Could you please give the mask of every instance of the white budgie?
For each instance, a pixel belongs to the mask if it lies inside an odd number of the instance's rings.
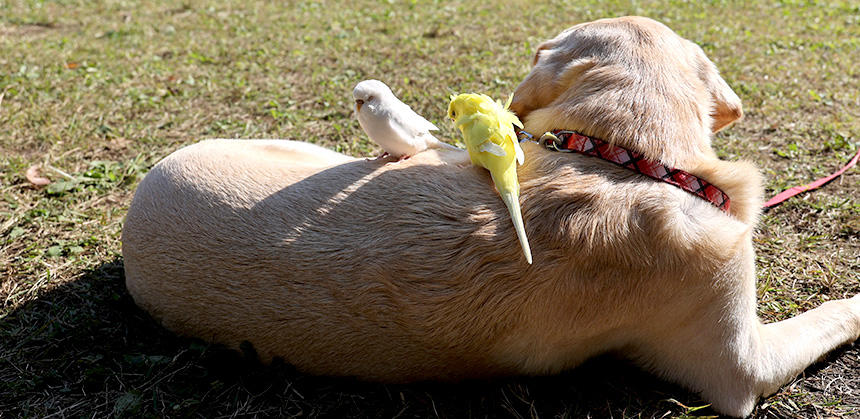
[[[377,158],[382,158],[388,155],[398,158],[398,161],[408,158],[428,148],[434,148],[445,147],[459,150],[458,148],[438,140],[429,131],[439,130],[436,126],[419,115],[395,96],[387,85],[377,80],[366,80],[357,84],[353,91],[356,114],[362,128],[372,140],[380,145],[385,151]]]

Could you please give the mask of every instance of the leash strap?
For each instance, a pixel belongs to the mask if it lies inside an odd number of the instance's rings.
[[[805,185],[792,187],[778,194],[765,203],[762,208],[769,209],[782,203],[790,198],[807,191],[819,188],[841,175],[856,164],[860,158],[860,148],[858,150],[850,161],[844,166],[836,172],[828,176],[819,179],[811,183]]]

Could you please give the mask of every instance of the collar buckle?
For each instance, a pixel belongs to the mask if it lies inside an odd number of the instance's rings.
[[[538,143],[547,149],[551,151],[560,152],[565,152],[569,153],[574,151],[564,147],[564,141],[555,135],[550,132],[546,132],[539,138]]]

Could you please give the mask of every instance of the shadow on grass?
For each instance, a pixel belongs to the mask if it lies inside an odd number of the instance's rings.
[[[257,362],[250,347],[244,354],[172,335],[135,306],[124,285],[122,260],[118,259],[83,273],[79,278],[44,293],[0,319],[0,412],[15,416],[203,416],[325,417],[348,418],[375,417],[438,417],[461,418],[505,417],[656,417],[684,415],[685,409],[669,399],[675,399],[689,406],[705,405],[698,397],[609,357],[598,358],[568,373],[550,377],[525,377],[486,381],[392,385],[360,382],[348,379],[306,376],[279,362],[266,367]],[[708,408],[693,414],[713,414]]]

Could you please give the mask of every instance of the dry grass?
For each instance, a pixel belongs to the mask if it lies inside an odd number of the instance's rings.
[[[848,2],[814,3],[787,1],[770,3],[686,2],[518,2],[501,8],[488,2],[428,3],[423,2],[343,4],[339,3],[209,2],[165,3],[0,1],[0,302],[0,416],[94,416],[517,417],[685,417],[712,414],[697,397],[611,359],[597,360],[562,376],[442,385],[391,386],[304,376],[283,365],[262,367],[246,356],[171,336],[135,307],[123,287],[119,232],[136,183],[159,158],[184,145],[209,137],[302,139],[358,156],[374,152],[351,115],[350,89],[361,78],[381,78],[390,84],[402,99],[443,128],[442,136],[453,138],[454,131],[442,119],[449,92],[482,91],[499,98],[510,93],[526,72],[536,44],[576,22],[633,13],[655,17],[703,47],[744,101],[747,118],[714,139],[723,158],[753,160],[766,174],[768,194],[834,171],[860,143],[860,8]],[[800,197],[765,214],[756,235],[759,272],[760,315],[774,321],[860,291],[860,180],[856,168],[822,190]],[[754,417],[856,417],[860,412],[860,350],[855,345],[835,353],[759,406]],[[43,189],[30,187],[23,173],[34,163],[55,183]]]

